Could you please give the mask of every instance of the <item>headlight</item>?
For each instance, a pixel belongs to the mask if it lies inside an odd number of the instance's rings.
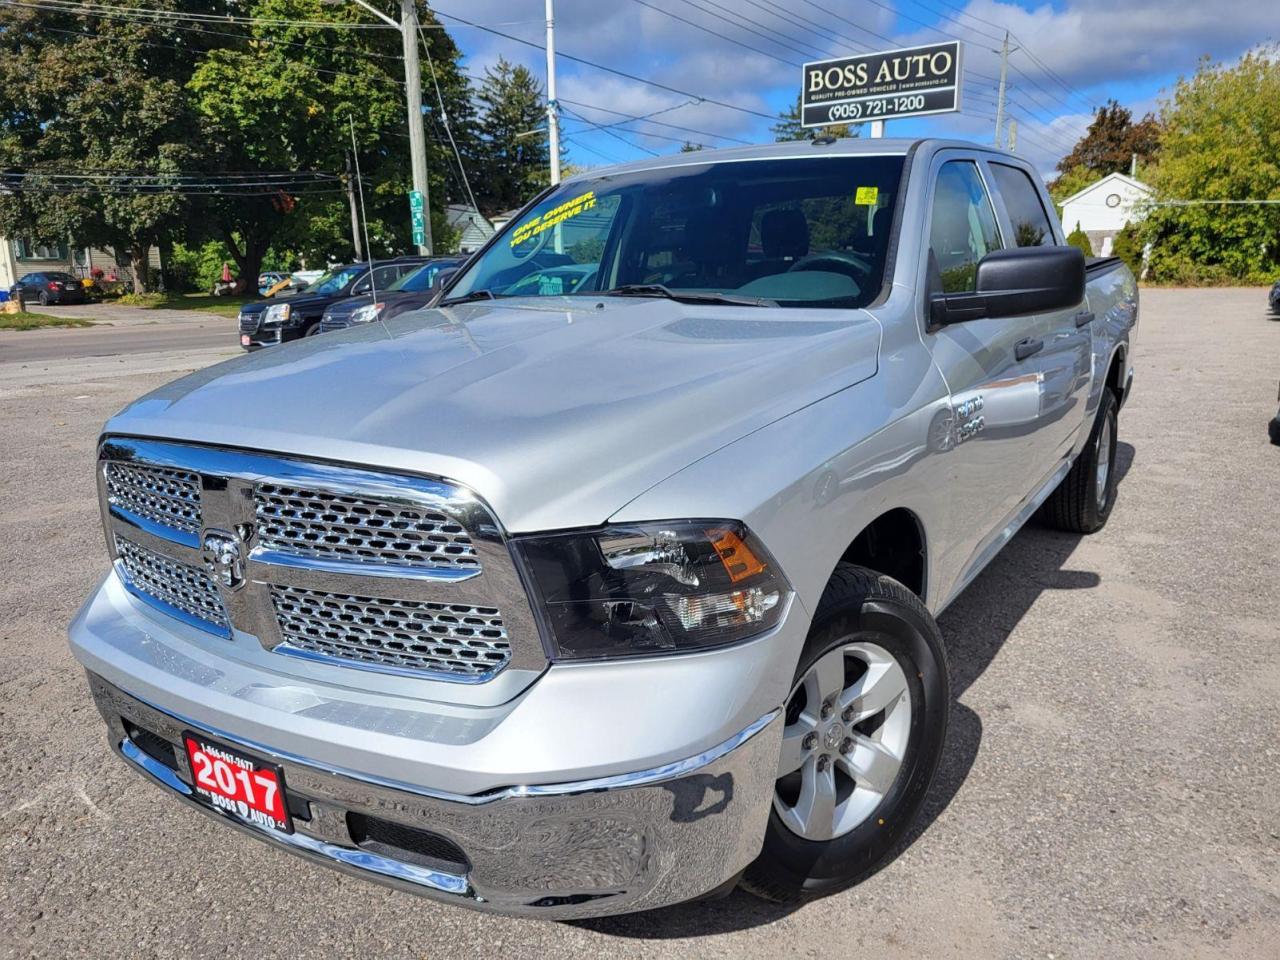
[[[275,304],[267,308],[263,316],[263,325],[278,325],[288,321],[290,314],[290,304]]]
[[[594,531],[517,538],[511,542],[523,564],[540,610],[552,659],[588,659],[660,654],[720,646],[741,641],[770,629],[780,620],[791,588],[761,543],[740,522],[720,520],[684,520],[611,527]]]
[[[354,324],[371,322],[377,318],[383,309],[385,305],[384,303],[370,303],[356,309],[350,316],[350,322]]]

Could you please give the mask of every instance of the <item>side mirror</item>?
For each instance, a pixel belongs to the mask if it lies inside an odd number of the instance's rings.
[[[935,293],[930,300],[930,322],[939,326],[988,317],[1013,317],[1070,308],[1081,304],[1085,291],[1085,259],[1078,247],[1029,247],[995,251],[984,257],[977,265],[975,292]]]

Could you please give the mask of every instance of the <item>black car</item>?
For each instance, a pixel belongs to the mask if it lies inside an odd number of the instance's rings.
[[[320,327],[320,332],[327,332],[378,319],[388,319],[401,313],[426,306],[435,295],[439,287],[437,279],[444,270],[458,268],[465,262],[465,258],[440,258],[429,261],[383,290],[380,286],[375,292],[361,296],[354,296],[335,302],[325,311]]]
[[[1269,294],[1269,302],[1272,313],[1280,315],[1280,279],[1273,284]]]
[[[244,305],[239,312],[240,343],[243,348],[252,350],[313,335],[319,332],[321,319],[327,308],[338,300],[369,293],[374,288],[383,289],[428,261],[426,257],[408,256],[383,261],[353,263],[332,268],[298,295],[279,300],[266,300]]]
[[[54,304],[81,304],[87,301],[85,290],[79,279],[66,272],[45,271],[30,273],[23,276],[9,289],[10,298],[22,304],[36,302],[43,306]]]

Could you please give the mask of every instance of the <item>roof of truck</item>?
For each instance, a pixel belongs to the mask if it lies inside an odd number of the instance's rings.
[[[967,141],[936,138],[843,138],[835,140],[798,140],[721,149],[705,149],[657,157],[610,166],[590,169],[565,180],[591,179],[604,173],[613,174],[706,163],[819,156],[904,155],[916,145],[938,149],[949,147],[996,153],[1007,152]]]

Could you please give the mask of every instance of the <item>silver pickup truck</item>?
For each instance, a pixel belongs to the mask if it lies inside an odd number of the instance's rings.
[[[1103,527],[1116,499],[1117,415],[1130,391],[1138,290],[1121,261],[1089,262],[1068,245],[1037,175],[1022,158],[956,141],[822,140],[664,158],[582,174],[542,194],[450,279],[434,307],[230,361],[187,376],[140,399],[107,423],[97,453],[97,479],[111,569],[69,628],[116,752],[169,793],[220,822],[308,858],[445,901],[513,915],[566,918],[644,910],[742,886],[764,897],[790,901],[838,890],[868,875],[894,853],[926,795],[943,747],[950,704],[946,648],[934,620],[1031,516],[1085,534]]]

